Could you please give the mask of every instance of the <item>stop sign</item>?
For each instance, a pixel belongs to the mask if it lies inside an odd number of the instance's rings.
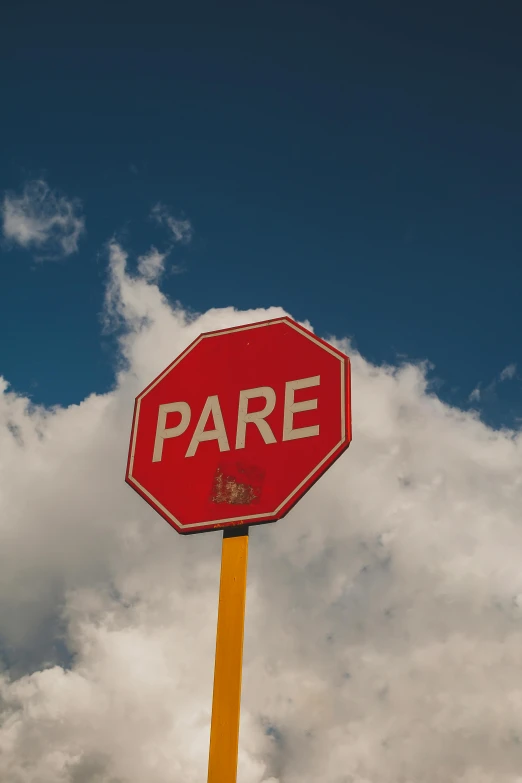
[[[280,520],[349,445],[351,439],[350,364],[347,356],[292,320],[285,317],[201,335],[136,398],[129,453],[126,481],[179,532],[184,534]]]

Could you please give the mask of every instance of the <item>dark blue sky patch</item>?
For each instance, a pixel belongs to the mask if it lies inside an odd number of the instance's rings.
[[[489,15],[475,8],[472,27],[466,14],[452,10],[451,19],[408,4],[369,3],[354,9],[338,3],[267,3],[245,7],[195,3],[183,8],[166,5],[158,23],[128,18],[67,22],[11,11],[4,23],[1,59],[7,78],[2,87],[3,122],[0,131],[0,186],[19,194],[26,183],[40,178],[83,205],[87,233],[79,238],[78,250],[61,263],[35,263],[28,248],[0,251],[0,371],[21,391],[46,404],[78,402],[90,393],[112,387],[116,344],[100,332],[106,261],[103,246],[115,232],[122,232],[135,260],[153,244],[161,250],[168,241],[163,227],[148,218],[158,202],[191,220],[195,232],[191,243],[175,248],[161,286],[170,299],[196,311],[228,305],[245,308],[281,305],[297,319],[309,319],[320,335],[351,335],[364,356],[378,363],[430,359],[439,396],[453,405],[476,408],[493,425],[520,426],[520,376],[497,382],[507,365],[521,365],[521,230],[522,160],[520,155],[522,58],[517,38],[518,12]],[[168,274],[169,266],[181,266],[183,274]],[[485,394],[469,399],[480,383]]]

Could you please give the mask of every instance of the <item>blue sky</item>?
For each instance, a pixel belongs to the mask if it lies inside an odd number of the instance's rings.
[[[386,4],[270,3],[240,5],[195,4],[163,6],[149,23],[129,13],[128,20],[65,21],[12,10],[4,25],[1,55],[4,73],[0,135],[0,186],[10,199],[20,199],[28,182],[45,180],[52,198],[67,200],[86,223],[75,252],[56,260],[37,260],[39,248],[5,240],[0,250],[0,371],[16,389],[45,404],[78,402],[93,391],[103,392],[113,385],[115,342],[101,324],[109,239],[114,236],[136,257],[154,244],[161,252],[174,243],[167,225],[150,216],[157,203],[193,227],[192,241],[175,243],[161,290],[195,312],[230,305],[243,309],[279,305],[298,319],[309,320],[319,335],[349,336],[370,361],[430,360],[436,393],[454,405],[477,408],[495,426],[519,426],[522,317],[520,313],[522,157],[520,153],[522,61],[516,34],[521,14],[494,17],[475,9],[471,25],[468,14],[435,17],[402,4],[392,12]]]

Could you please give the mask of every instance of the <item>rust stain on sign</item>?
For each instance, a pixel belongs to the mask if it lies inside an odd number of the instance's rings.
[[[216,503],[242,504],[246,505],[251,503],[256,496],[254,488],[248,484],[239,482],[233,476],[225,476],[219,467],[214,478],[212,501]]]
[[[236,463],[236,464],[218,466],[214,477],[210,500],[216,504],[225,503],[233,505],[249,505],[256,502],[260,495],[263,476],[263,472],[257,468]]]

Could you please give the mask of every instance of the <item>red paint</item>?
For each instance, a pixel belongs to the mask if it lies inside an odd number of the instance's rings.
[[[240,330],[232,329],[202,335],[136,398],[126,481],[180,533],[191,533],[233,526],[241,523],[254,524],[281,519],[348,446],[351,440],[350,365],[348,357],[288,318],[251,325]],[[272,387],[276,395],[275,408],[265,419],[277,442],[266,444],[256,424],[246,424],[246,446],[236,450],[236,432],[240,391],[265,386]],[[319,425],[319,434],[293,440],[282,440],[285,388],[286,382],[320,375],[320,385],[295,390],[295,402],[317,399],[317,409],[295,412],[293,427],[297,429]],[[187,458],[186,453],[206,400],[211,395],[218,396],[230,450],[220,451],[217,440],[199,442],[195,455]],[[152,461],[157,428],[159,405],[181,401],[188,403],[191,410],[190,424],[182,434],[164,439],[161,461]],[[179,412],[168,413],[165,428],[177,427],[182,417]],[[264,397],[249,400],[248,412],[259,411],[266,405]],[[216,426],[211,415],[204,430],[209,431]],[[135,440],[134,457],[132,461],[132,445]]]

